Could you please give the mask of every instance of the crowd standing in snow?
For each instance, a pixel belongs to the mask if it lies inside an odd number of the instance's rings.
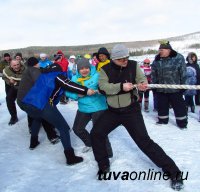
[[[66,163],[70,165],[82,162],[83,158],[75,155],[70,139],[70,127],[59,111],[56,106],[60,102],[67,105],[68,98],[78,101],[78,108],[73,127],[73,131],[83,142],[85,146],[82,152],[87,152],[93,150],[94,156],[99,168],[98,175],[103,175],[109,172],[110,165],[109,158],[113,157],[112,149],[108,136],[110,132],[120,125],[124,126],[138,146],[157,166],[162,168],[164,172],[168,172],[171,179],[171,187],[176,190],[181,190],[183,187],[183,181],[179,174],[180,170],[172,159],[166,155],[162,148],[151,139],[148,134],[141,114],[143,97],[144,95],[144,108],[145,112],[149,112],[149,96],[148,83],[159,84],[183,84],[196,85],[200,83],[200,71],[197,61],[197,55],[194,53],[189,53],[186,59],[188,63],[186,65],[184,57],[179,53],[174,50],[168,41],[161,41],[158,53],[152,63],[147,57],[143,62],[143,65],[139,66],[137,62],[129,59],[129,54],[128,50],[124,45],[120,44],[115,45],[111,51],[111,58],[109,51],[104,47],[99,48],[98,52],[93,53],[92,57],[87,52],[83,57],[72,55],[67,59],[61,50],[57,51],[52,61],[49,61],[47,53],[40,53],[40,58],[30,57],[25,64],[21,53],[17,53],[13,60],[8,52],[4,54],[4,59],[0,64],[0,74],[5,82],[5,87],[7,107],[11,117],[8,125],[12,125],[18,122],[17,112],[15,104],[16,98],[20,108],[27,113],[29,130],[31,135],[29,148],[33,150],[40,144],[38,136],[41,123],[46,131],[48,139],[54,144],[61,140],[63,146],[66,159]],[[177,125],[181,129],[186,129],[188,122],[187,113],[195,111],[195,104],[200,105],[199,96],[199,91],[190,90],[160,89],[153,89],[154,111],[158,111],[158,120],[157,124],[167,124],[169,120],[169,108],[173,107]],[[90,134],[86,129],[87,125],[91,119],[93,123],[93,127]],[[56,134],[55,127],[59,132],[59,136]],[[133,84],[137,84],[137,88],[134,88]]]

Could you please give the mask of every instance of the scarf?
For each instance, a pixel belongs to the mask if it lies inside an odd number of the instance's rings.
[[[88,76],[86,77],[81,77],[77,79],[77,82],[84,86],[84,81],[90,79],[92,77]]]
[[[98,73],[103,66],[108,64],[109,62],[110,64],[110,60],[107,60],[103,62],[99,62],[97,68]]]

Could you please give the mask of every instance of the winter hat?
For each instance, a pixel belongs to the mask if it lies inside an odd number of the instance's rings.
[[[40,58],[46,58],[47,56],[47,54],[43,53],[41,53],[40,56]]]
[[[58,50],[57,53],[57,55],[64,56],[64,53],[60,50]]]
[[[150,64],[150,61],[147,57],[143,62],[143,63]]]
[[[85,53],[84,58],[89,59],[91,59],[91,55],[90,54],[86,54]]]
[[[8,53],[4,53],[4,57],[10,57],[10,54]]]
[[[160,43],[159,49],[168,49],[172,50],[172,48],[168,40],[163,40],[158,42]]]
[[[111,51],[111,59],[113,60],[122,58],[129,57],[129,53],[128,48],[124,47],[126,46],[122,44],[119,44],[115,45]]]
[[[80,69],[85,67],[86,68],[90,68],[91,64],[90,66],[89,60],[85,58],[82,58],[78,60],[77,64],[77,68],[78,72]]]
[[[107,56],[108,59],[110,59],[110,54],[106,48],[105,47],[101,47],[98,51],[96,56],[99,61],[100,61],[99,56],[99,54],[103,54]]]
[[[37,58],[33,57],[30,57],[27,61],[27,66],[32,67],[36,65],[37,63],[38,65],[38,61],[39,62]]]
[[[72,55],[68,58],[71,59],[76,59],[75,55]]]
[[[22,53],[18,52],[19,53],[16,53],[15,57],[17,57],[18,56],[22,58]]]

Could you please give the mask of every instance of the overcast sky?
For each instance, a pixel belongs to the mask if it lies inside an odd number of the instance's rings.
[[[15,48],[22,48],[30,46],[62,46],[79,45],[103,43],[128,41],[147,40],[163,38],[200,31],[199,18],[200,20],[199,0],[112,0],[0,0],[0,16],[1,20],[0,37],[0,50]]]

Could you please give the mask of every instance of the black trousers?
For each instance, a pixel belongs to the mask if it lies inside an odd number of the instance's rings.
[[[12,118],[13,116],[14,118],[17,117],[17,113],[16,106],[15,102],[17,97],[17,89],[15,87],[5,84],[6,98],[7,107],[9,112]]]
[[[92,120],[93,125],[95,125],[97,121],[102,115],[105,111],[103,110],[92,113],[84,113],[77,110],[77,112],[74,123],[73,128],[74,133],[81,139],[86,146],[91,147],[91,138],[90,134],[86,129],[86,127],[90,120]],[[107,136],[106,141],[106,148],[109,155],[112,156],[112,148],[109,140]]]
[[[158,116],[159,120],[164,121],[162,122],[168,123],[169,117],[169,107],[170,103],[172,107],[173,108],[176,119],[176,122],[179,127],[182,127],[187,126],[187,113],[186,104],[183,98],[183,97],[182,93],[163,93],[157,92],[158,106]]]
[[[84,113],[77,110],[76,116],[74,121],[73,128],[72,128],[75,134],[82,140],[85,145],[91,147],[91,143],[90,134],[86,128],[86,127],[91,119],[94,125],[98,119],[103,113],[105,111],[100,111],[93,113]]]
[[[46,133],[49,140],[50,140],[57,137],[56,130],[55,132],[55,127],[51,124],[45,120],[43,118],[41,122],[41,123]],[[28,123],[28,127],[31,128],[32,124],[32,123],[34,119],[28,115],[27,114]]]
[[[142,151],[159,167],[165,172],[168,172],[172,177],[176,175],[176,173],[180,171],[174,162],[163,150],[163,149],[150,138],[147,132],[141,112],[140,107],[138,102],[135,102],[132,111],[122,112],[115,112],[108,110],[103,114],[94,126],[91,132],[91,138],[93,150],[94,155],[100,169],[105,166],[109,166],[109,162],[108,155],[106,149],[106,139],[109,133],[119,126],[119,125],[123,125],[126,129],[131,137]]]

